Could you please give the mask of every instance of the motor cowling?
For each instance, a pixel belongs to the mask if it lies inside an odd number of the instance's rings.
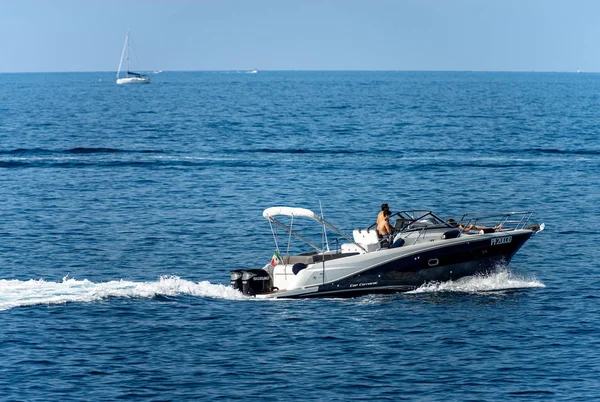
[[[242,271],[242,291],[244,295],[253,296],[257,294],[267,293],[273,291],[272,279],[270,275],[266,270],[260,269],[253,269],[251,270],[246,270]]]
[[[243,271],[241,270],[234,270],[230,272],[230,278],[231,276],[230,282],[230,286],[234,289],[241,291],[242,291],[242,277]]]

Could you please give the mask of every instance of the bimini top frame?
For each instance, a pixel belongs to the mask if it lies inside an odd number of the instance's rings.
[[[293,230],[292,226],[294,217],[302,217],[311,219],[317,222],[323,226],[324,235],[327,227],[346,240],[355,245],[364,251],[367,252],[363,247],[355,243],[352,238],[317,214],[310,210],[309,209],[279,206],[281,207],[272,207],[268,208],[263,211],[263,217],[270,222],[272,231],[276,242],[277,243],[275,230],[273,228],[273,224],[282,228],[290,234],[314,248],[317,252],[321,254],[325,252],[325,247],[319,247],[312,242]],[[278,216],[287,216],[292,218],[292,225],[288,226],[275,217]]]

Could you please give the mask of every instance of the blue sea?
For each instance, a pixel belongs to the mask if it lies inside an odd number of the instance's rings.
[[[600,398],[600,138],[600,74],[581,73],[387,72],[167,72],[152,75],[150,85],[117,86],[111,73],[0,74],[0,401],[211,401],[215,400],[304,401],[587,401]],[[231,269],[264,267],[275,250],[268,222],[261,215],[265,208],[282,205],[313,209],[344,231],[373,224],[383,201],[393,210],[428,209],[442,216],[491,211],[534,211],[533,219],[547,228],[530,239],[508,265],[491,275],[425,285],[414,292],[343,299],[261,300],[246,298],[227,286]]]

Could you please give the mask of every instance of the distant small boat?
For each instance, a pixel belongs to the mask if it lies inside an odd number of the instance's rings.
[[[249,71],[248,72],[248,73],[253,74],[259,73],[258,72],[258,70],[254,69]]]
[[[130,71],[129,44],[129,38],[130,34],[128,30],[126,37],[117,73],[116,84],[146,84],[150,82],[150,78],[146,75],[139,73]],[[120,77],[122,67],[124,58],[126,58],[127,62],[127,69],[125,77]]]
[[[156,70],[152,73],[156,74],[159,74],[163,72],[163,70],[161,69],[160,70]]]

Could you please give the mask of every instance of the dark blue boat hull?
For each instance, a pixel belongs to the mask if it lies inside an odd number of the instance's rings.
[[[319,286],[317,292],[295,296],[293,297],[352,297],[376,293],[393,293],[413,290],[426,283],[433,282],[441,282],[458,279],[462,277],[493,272],[499,267],[508,264],[514,255],[531,236],[534,232],[521,232],[521,233],[499,237],[480,239],[469,242],[458,243],[428,250],[415,254],[408,255],[344,279]]]

